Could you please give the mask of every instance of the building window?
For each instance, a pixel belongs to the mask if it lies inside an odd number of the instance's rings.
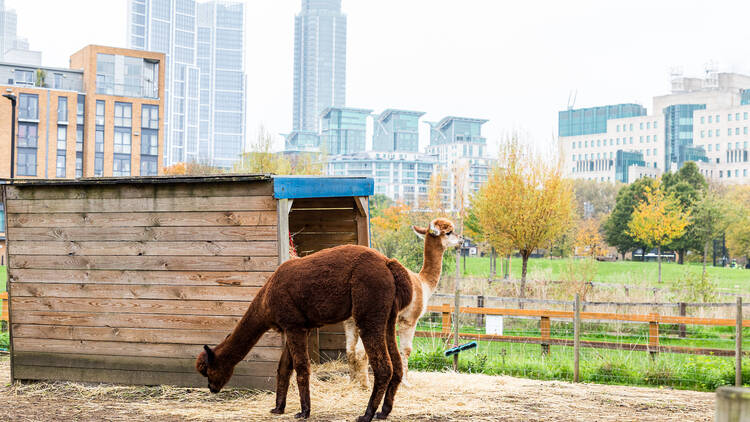
[[[64,150],[59,150],[57,151],[56,170],[56,177],[59,178],[64,178],[65,176],[65,163],[66,159]]]
[[[19,119],[32,120],[38,120],[38,96],[34,94],[20,94],[19,99],[18,109],[18,113]]]
[[[85,99],[85,95],[79,94],[77,97],[77,116],[76,120],[77,124],[76,129],[76,153],[75,176],[77,178],[83,177],[83,159],[84,137],[84,121]]]
[[[105,102],[102,100],[97,100],[96,103],[95,150],[94,171],[94,176],[103,176],[104,145],[104,134],[105,112]]]
[[[140,174],[144,176],[158,175],[158,115],[159,111],[158,106],[152,105],[143,105],[141,111],[142,111],[141,122],[141,170]]]
[[[705,123],[705,116],[701,116],[700,119],[700,123],[703,124]]]
[[[132,123],[132,104],[126,103],[116,102],[114,112],[114,124],[115,128],[114,137],[113,176],[131,176],[131,145]]]
[[[708,118],[708,122],[709,124],[713,122],[712,121],[713,117],[709,115]]]
[[[735,127],[735,135],[739,135],[740,134],[740,130],[738,126],[736,129]]]
[[[57,144],[56,167],[56,177],[61,178],[65,178],[66,156],[67,132],[67,126],[59,125],[57,128]]]
[[[68,108],[67,97],[58,97],[58,122],[66,122],[67,124],[68,118]]]
[[[701,138],[704,138],[705,136],[705,131],[703,130],[701,130],[700,134]]]
[[[730,121],[732,121],[732,114],[730,113],[729,112],[727,120]]]
[[[18,155],[17,170],[18,176],[36,176],[37,139],[37,124],[33,123],[19,122],[18,127],[18,146],[17,151]]]
[[[30,70],[15,69],[14,74],[14,81],[15,85],[28,86],[34,86],[34,72]]]

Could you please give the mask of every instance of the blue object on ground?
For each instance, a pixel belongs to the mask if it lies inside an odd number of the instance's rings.
[[[449,356],[460,352],[469,349],[477,347],[477,343],[476,341],[472,341],[472,342],[457,346],[447,350],[444,352],[445,356]]]

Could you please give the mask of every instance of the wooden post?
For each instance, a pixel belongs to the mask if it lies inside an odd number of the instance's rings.
[[[484,314],[477,314],[477,324],[478,328],[481,328],[484,324]],[[484,296],[482,295],[478,295],[477,298],[477,307],[479,308],[483,308],[484,306]]]
[[[750,414],[750,389],[727,386],[717,388],[716,395],[716,399],[715,422],[743,422],[747,421]]]
[[[658,354],[659,346],[659,331],[658,314],[648,314],[652,317],[652,321],[649,322],[649,352],[652,359],[656,359]]]
[[[451,332],[451,322],[450,305],[444,302],[442,313],[442,321],[441,325],[442,329],[442,333],[446,334]]]
[[[735,387],[742,387],[742,326],[743,322],[742,309],[742,296],[737,296],[736,325],[736,333],[735,356]]]
[[[358,212],[355,218],[357,226],[357,244],[370,247],[369,224],[369,197],[355,197],[355,203]]]
[[[686,336],[686,328],[685,324],[679,324],[679,337],[681,338],[685,338]],[[679,308],[680,316],[685,317],[686,315],[686,303],[682,302],[679,304]]]
[[[540,320],[540,326],[541,338],[544,340],[550,340],[551,335],[550,318],[543,316]],[[547,343],[541,343],[541,350],[543,355],[549,355],[550,351],[550,346],[549,342]]]
[[[9,344],[8,349],[10,357],[10,380],[12,384],[16,380],[15,375],[15,364],[13,326],[12,297],[12,288],[14,280],[11,268],[9,249],[10,240],[6,237],[6,246],[4,249],[6,268],[6,279],[7,301]],[[8,184],[0,188],[0,200],[3,205],[3,209],[6,214],[6,228],[9,220],[8,216],[7,195]],[[13,164],[11,161],[11,174],[13,170]],[[11,157],[14,155],[11,151]],[[15,128],[15,122],[13,124]]]
[[[576,292],[576,299],[573,317],[573,382],[578,382],[579,378],[579,361],[581,349],[581,297]]]
[[[461,249],[458,249],[456,255],[456,274],[455,289],[454,330],[454,346],[458,346],[459,342],[459,323],[460,301],[460,263]],[[456,353],[453,358],[453,370],[456,371],[458,370],[458,360],[460,354]]]

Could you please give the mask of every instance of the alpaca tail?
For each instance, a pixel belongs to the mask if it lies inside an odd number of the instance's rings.
[[[413,289],[408,271],[404,266],[394,259],[389,259],[387,265],[394,277],[396,289],[396,304],[399,311],[409,305],[412,299]]]

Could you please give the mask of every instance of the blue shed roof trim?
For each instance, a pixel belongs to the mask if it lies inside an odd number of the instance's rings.
[[[327,177],[305,176],[273,176],[274,197],[278,199],[337,197],[370,196],[374,194],[374,179],[367,177]]]

